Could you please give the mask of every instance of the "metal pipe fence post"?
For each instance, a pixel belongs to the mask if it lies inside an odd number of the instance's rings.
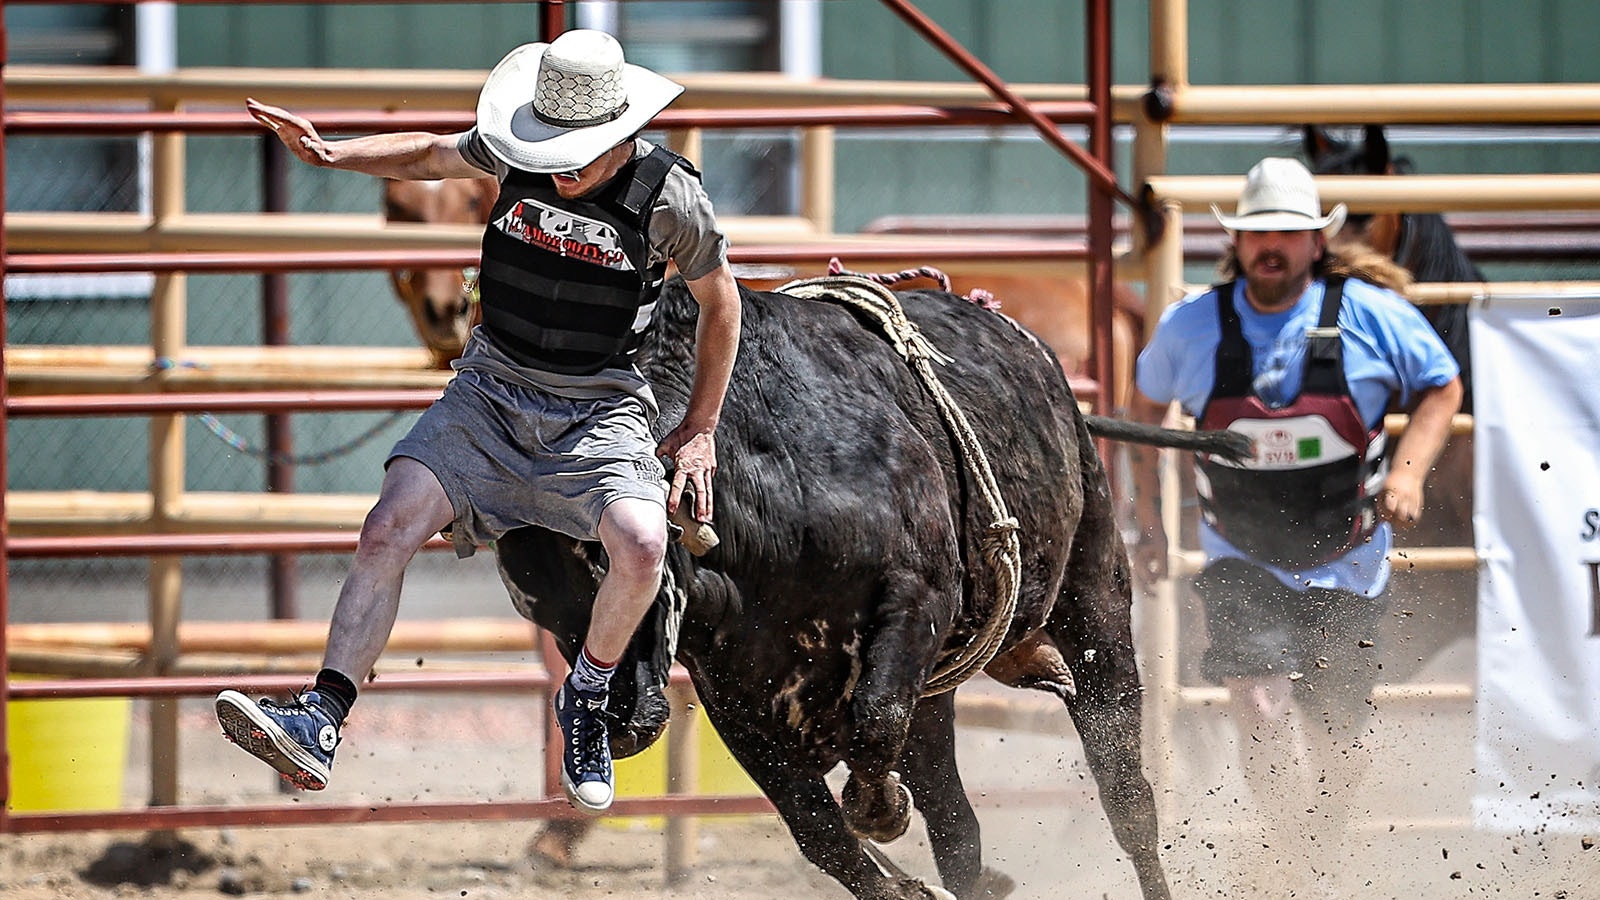
[[[8,833],[11,801],[12,775],[9,748],[9,654],[4,623],[9,622],[9,513],[5,499],[5,486],[9,483],[8,460],[8,417],[5,410],[7,376],[3,354],[0,354],[0,833]],[[5,145],[3,124],[0,124],[0,285],[4,284],[6,272],[5,211]],[[0,123],[5,111],[4,73],[8,56],[7,37],[4,16],[0,14]],[[4,347],[7,337],[5,317],[8,309],[0,307],[0,347]]]
[[[566,5],[564,0],[539,0],[539,25],[540,41],[549,43],[566,30]]]
[[[295,491],[293,466],[284,460],[293,452],[292,418],[287,412],[265,415],[266,473],[266,490],[271,493],[291,493]],[[280,271],[261,275],[261,326],[262,344],[269,346],[286,346],[290,344],[290,314],[288,296],[288,276]],[[285,212],[289,210],[287,154],[282,144],[273,133],[263,133],[259,139],[262,147],[261,170],[262,207],[264,212]],[[280,553],[271,555],[269,565],[269,591],[272,617],[278,619],[292,619],[298,616],[298,579],[297,558],[292,554]]]
[[[1092,339],[1090,356],[1091,370],[1101,390],[1095,407],[1101,415],[1115,415],[1116,392],[1112,334],[1114,266],[1112,256],[1115,175],[1112,142],[1111,89],[1111,0],[1088,0],[1085,5],[1086,51],[1086,80],[1094,113],[1089,135],[1090,155],[1114,178],[1111,187],[1089,178],[1088,209]],[[1115,451],[1106,442],[1102,447],[1108,478],[1115,484],[1117,471]]]
[[[180,516],[185,483],[185,417],[179,413],[150,417],[149,476],[153,525],[159,530],[173,530]],[[182,559],[175,555],[152,556],[149,564],[148,613],[153,630],[148,667],[150,674],[167,674],[178,655],[176,631],[181,612]],[[182,359],[187,340],[186,292],[187,274],[179,272],[157,275],[150,303],[150,339],[155,360],[176,361]],[[150,773],[150,806],[177,805],[179,744],[178,703],[172,698],[151,700],[150,717],[151,762]],[[163,223],[183,216],[185,205],[185,133],[158,134],[153,141],[152,178],[152,222],[159,232]],[[152,373],[153,387],[159,391],[177,368],[171,365]],[[182,104],[169,97],[157,97],[156,104],[166,112],[176,112]]]

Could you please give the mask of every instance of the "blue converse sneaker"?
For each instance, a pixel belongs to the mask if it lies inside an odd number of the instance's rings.
[[[291,784],[304,790],[323,790],[328,782],[335,749],[339,741],[339,727],[320,704],[321,698],[314,690],[300,693],[289,703],[279,704],[267,698],[257,702],[236,691],[228,690],[217,695],[215,703],[217,717],[226,738],[273,767]]]
[[[555,715],[563,737],[561,783],[570,803],[576,808],[591,814],[602,813],[611,806],[614,795],[614,778],[605,718],[606,691],[580,691],[569,682],[565,682],[554,698]]]

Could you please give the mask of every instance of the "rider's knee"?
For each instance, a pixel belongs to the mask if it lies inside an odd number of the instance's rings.
[[[407,558],[418,550],[427,539],[428,535],[420,532],[416,526],[418,517],[414,512],[404,509],[402,504],[390,502],[379,502],[368,514],[363,523],[359,541],[361,550],[367,553],[381,553],[387,555],[402,555]]]
[[[667,543],[667,531],[664,517],[631,514],[609,515],[616,507],[615,503],[608,511],[606,526],[601,531],[602,541],[611,564],[611,571],[639,577],[652,577],[659,574],[663,565]]]

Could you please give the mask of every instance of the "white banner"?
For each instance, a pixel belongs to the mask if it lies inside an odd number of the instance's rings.
[[[1483,829],[1592,832],[1600,827],[1600,298],[1495,298],[1474,304],[1471,323],[1475,384],[1475,532],[1481,567],[1478,614],[1477,759],[1476,823]]]

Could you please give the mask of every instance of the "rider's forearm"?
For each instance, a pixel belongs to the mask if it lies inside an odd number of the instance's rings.
[[[695,431],[712,433],[717,425],[737,352],[741,325],[741,308],[737,285],[726,265],[706,276],[688,283],[700,306],[696,333],[694,378],[684,422]]]
[[[424,132],[402,132],[370,135],[351,139],[324,142],[327,152],[326,166],[381,177],[400,179],[433,179],[453,177],[472,177],[483,173],[466,163],[456,149],[457,135],[442,135]]]

